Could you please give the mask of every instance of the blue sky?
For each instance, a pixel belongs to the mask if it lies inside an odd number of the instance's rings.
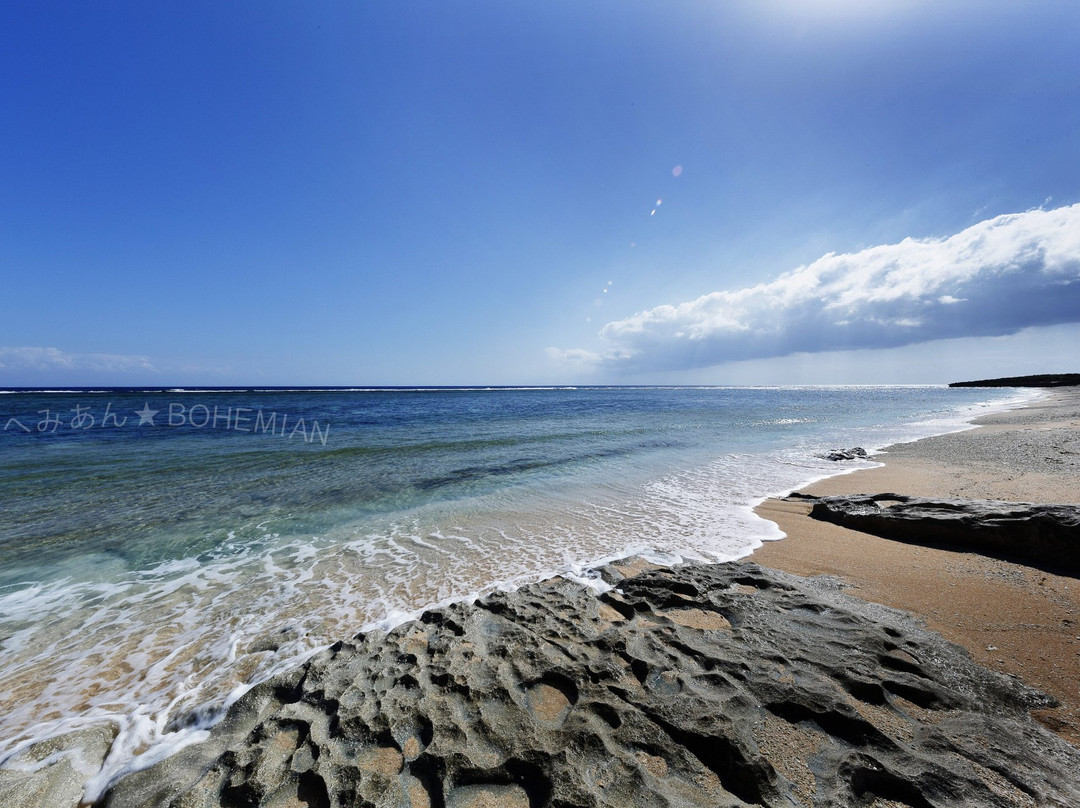
[[[1077,370],[1080,325],[1080,4],[1073,2],[762,0],[718,2],[314,2],[58,3],[5,1],[0,17],[0,384],[412,384],[936,382],[1013,373]]]

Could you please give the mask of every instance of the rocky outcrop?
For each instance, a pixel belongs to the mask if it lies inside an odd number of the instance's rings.
[[[945,545],[1002,557],[1019,559],[1073,575],[1080,574],[1080,505],[1041,505],[984,500],[925,499],[888,493],[877,494],[834,497],[801,497],[813,501],[810,515],[814,518],[882,537],[914,543]]]
[[[15,808],[73,808],[81,804],[86,781],[99,770],[107,755],[116,734],[115,728],[110,724],[80,730],[32,744],[4,760],[0,772],[0,806]]]
[[[833,449],[820,457],[832,461],[840,461],[858,459],[864,459],[868,457],[867,451],[861,447],[854,447],[850,449]]]
[[[369,633],[337,644],[296,670],[254,688],[235,704],[207,741],[117,783],[104,799],[109,808],[136,806],[432,806],[436,808],[635,806],[926,806],[1080,805],[1080,753],[1036,724],[1026,711],[1051,704],[1048,698],[1013,679],[979,667],[961,650],[921,627],[910,616],[843,595],[834,580],[797,578],[744,563],[657,569],[638,562],[604,568],[604,577],[617,587],[603,594],[561,578],[430,612],[388,633]]]

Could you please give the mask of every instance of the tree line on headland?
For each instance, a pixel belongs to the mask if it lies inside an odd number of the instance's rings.
[[[1045,374],[959,382],[951,383],[948,387],[1052,387],[1075,386],[1080,385],[1080,373],[1068,373],[1066,374]]]

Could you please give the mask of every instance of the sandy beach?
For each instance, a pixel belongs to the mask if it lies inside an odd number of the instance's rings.
[[[1026,564],[870,536],[811,520],[805,500],[766,501],[759,510],[789,534],[741,562],[660,567],[640,557],[602,566],[589,583],[558,577],[434,609],[391,630],[358,633],[245,693],[199,744],[112,783],[100,801],[107,808],[191,805],[391,805],[405,808],[509,806],[653,807],[657,805],[878,806],[1074,806],[1080,804],[1080,729],[1080,581]],[[940,497],[1075,502],[1080,394],[1053,392],[1027,408],[985,418],[981,428],[890,448],[884,467],[829,479],[809,488],[815,494],[879,492]]]
[[[1059,700],[1061,706],[1034,712],[1039,721],[1071,743],[1080,747],[1080,580],[1024,564],[978,554],[918,545],[918,535],[908,543],[889,540],[811,519],[807,503],[773,499],[760,505],[757,513],[776,522],[789,537],[765,545],[751,557],[760,564],[804,576],[827,575],[842,577],[849,592],[869,601],[908,610],[924,618],[929,627],[964,647],[978,663],[1011,675]],[[1025,408],[981,418],[976,429],[894,446],[874,458],[886,465],[820,481],[804,489],[802,493],[821,496],[890,492],[903,495],[1061,504],[1080,503],[1080,390],[1056,390]]]

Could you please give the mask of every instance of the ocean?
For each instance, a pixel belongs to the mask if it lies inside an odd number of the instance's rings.
[[[560,388],[0,390],[0,761],[37,740],[108,721],[119,731],[104,768],[89,780],[88,796],[99,794],[109,779],[201,739],[226,706],[252,685],[359,631],[391,627],[428,607],[563,573],[590,584],[592,565],[637,552],[667,564],[683,559],[732,560],[783,534],[751,512],[754,504],[822,477],[872,465],[873,461],[830,462],[820,456],[831,448],[871,449],[962,428],[973,417],[1017,405],[1033,394],[1002,390],[926,387],[570,387]]]

